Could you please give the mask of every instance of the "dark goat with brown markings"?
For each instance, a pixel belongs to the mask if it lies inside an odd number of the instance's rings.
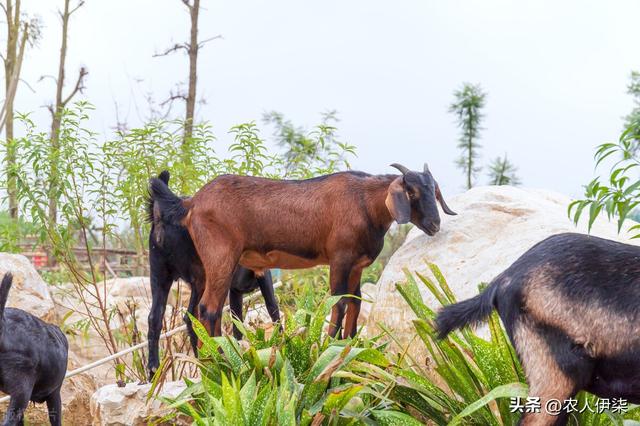
[[[344,336],[355,336],[357,329],[357,320],[360,309],[360,280],[363,269],[374,261],[383,247],[384,236],[394,219],[399,223],[411,222],[431,236],[439,230],[440,220],[436,200],[440,202],[445,213],[454,214],[447,206],[434,179],[426,166],[423,172],[416,172],[399,165],[394,165],[403,175],[371,175],[360,172],[342,172],[305,180],[275,180],[257,177],[222,175],[206,185],[190,199],[184,201],[174,195],[161,180],[155,179],[150,183],[154,199],[159,203],[163,220],[186,225],[205,268],[206,284],[200,307],[200,316],[212,335],[221,335],[221,312],[235,266],[239,264],[258,273],[269,268],[297,269],[326,264],[330,265],[330,287],[332,295],[353,295],[358,297],[343,298],[333,307],[329,332],[333,337],[340,331],[346,310]]]
[[[620,398],[636,404],[640,403],[640,247],[580,234],[567,233],[550,237],[532,247],[501,274],[478,296],[444,308],[437,316],[436,323],[441,338],[458,328],[485,320],[493,309],[497,310],[522,363],[530,387],[529,396],[541,398],[541,413],[525,413],[520,423],[528,425],[564,425],[567,421],[567,413],[553,415],[544,411],[545,405],[550,400],[564,401],[575,396],[578,391],[585,390],[603,398]]]

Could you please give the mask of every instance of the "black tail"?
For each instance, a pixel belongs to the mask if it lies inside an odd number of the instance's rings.
[[[5,307],[8,297],[9,292],[12,285],[13,275],[8,271],[4,276],[0,288],[0,333],[4,324],[4,313]]]
[[[474,297],[455,304],[444,307],[439,313],[436,319],[436,328],[440,339],[444,338],[452,331],[463,327],[469,324],[476,325],[486,319],[491,313],[494,308],[494,304],[498,287],[498,283],[495,281],[478,295]]]
[[[150,192],[152,200],[158,203],[162,218],[165,223],[176,225],[181,225],[181,220],[187,215],[188,210],[183,204],[183,200],[172,192],[163,178],[165,177],[163,172],[160,177],[151,179],[150,184]],[[168,172],[166,175],[168,181]]]
[[[145,198],[146,208],[146,221],[149,223],[154,223],[154,196],[150,187]],[[158,179],[162,181],[168,186],[169,181],[170,177],[170,173],[166,170],[164,170],[158,175]]]

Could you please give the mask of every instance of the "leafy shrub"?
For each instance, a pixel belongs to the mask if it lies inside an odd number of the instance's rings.
[[[607,160],[615,159],[607,178],[596,177],[585,186],[584,198],[571,202],[567,212],[577,225],[585,209],[588,213],[588,225],[589,231],[598,216],[603,210],[610,219],[616,217],[619,233],[626,219],[632,216],[637,216],[636,208],[640,203],[640,179],[637,172],[640,162],[638,146],[638,134],[640,134],[640,121],[631,121],[629,126],[620,136],[617,142],[605,143],[598,146],[594,156],[596,169]],[[640,237],[640,225],[634,225],[629,230],[635,233],[634,238]]]
[[[322,334],[326,316],[338,298],[334,296],[323,301],[317,309],[312,310],[314,297],[309,294],[298,311],[285,314],[285,328],[281,331],[277,329],[268,337],[261,328],[253,332],[239,325],[250,346],[245,350],[231,337],[209,337],[203,326],[196,322],[195,329],[202,343],[198,363],[202,381],[194,382],[187,380],[188,388],[170,404],[179,412],[192,418],[196,425],[218,424],[229,425],[363,424],[375,419],[382,424],[420,424],[408,415],[393,409],[397,408],[389,396],[393,381],[387,370],[391,362],[384,356],[384,347],[376,339],[356,341],[336,341]]]

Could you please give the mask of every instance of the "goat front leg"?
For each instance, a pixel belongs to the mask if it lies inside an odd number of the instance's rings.
[[[168,295],[172,284],[172,280],[168,270],[164,262],[152,255],[150,259],[152,305],[148,317],[148,346],[149,358],[147,367],[149,380],[151,381],[159,365],[159,337],[161,333]]]
[[[361,304],[361,294],[360,285],[363,268],[359,266],[355,266],[350,272],[348,286],[348,294],[356,297],[348,297],[346,304],[347,304],[346,313],[344,333],[344,338],[348,337],[353,338],[357,333],[357,325]]]
[[[335,261],[330,262],[330,290],[332,296],[343,295],[347,294],[349,277],[354,263],[344,257],[338,256]],[[343,296],[332,308],[332,310],[328,334],[332,337],[341,337],[342,324],[346,307],[346,300]]]

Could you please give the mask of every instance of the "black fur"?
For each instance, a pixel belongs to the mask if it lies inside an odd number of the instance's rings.
[[[2,425],[23,425],[23,414],[30,400],[38,403],[47,402],[50,424],[61,425],[61,404],[60,389],[66,373],[68,356],[68,345],[66,337],[57,326],[49,324],[22,310],[13,308],[4,308],[12,282],[12,275],[8,273],[4,275],[0,289],[0,323],[2,331],[0,337],[0,390],[12,396]]]
[[[443,308],[437,317],[436,322],[436,327],[438,331],[438,336],[441,340],[453,330],[461,328],[466,325],[477,325],[488,317],[494,308],[494,303],[498,284],[494,283],[478,295],[472,298]]]
[[[158,218],[154,216],[154,206],[158,192],[153,191],[153,181],[162,182],[161,187],[166,188],[170,177],[168,171],[163,171],[157,179],[153,179],[147,203],[147,218],[152,225],[149,237],[149,251],[152,304],[148,319],[149,323],[149,354],[148,371],[151,378],[159,366],[159,339],[168,295],[174,281],[181,279],[191,286],[191,296],[187,310],[197,318],[196,308],[204,290],[204,270],[187,229],[166,217]],[[258,276],[248,269],[238,266],[233,276],[229,297],[232,316],[243,319],[242,304],[242,296],[259,288],[264,298],[267,310],[273,322],[279,322],[279,308],[275,297],[271,273],[267,270],[263,276]],[[184,319],[187,326],[190,340],[194,353],[197,353],[197,338],[193,330],[189,317],[185,314]],[[175,204],[175,199],[181,200],[169,191],[171,197],[164,195],[162,199]],[[235,325],[232,329],[237,340],[243,337]],[[166,190],[159,193],[164,194]]]

